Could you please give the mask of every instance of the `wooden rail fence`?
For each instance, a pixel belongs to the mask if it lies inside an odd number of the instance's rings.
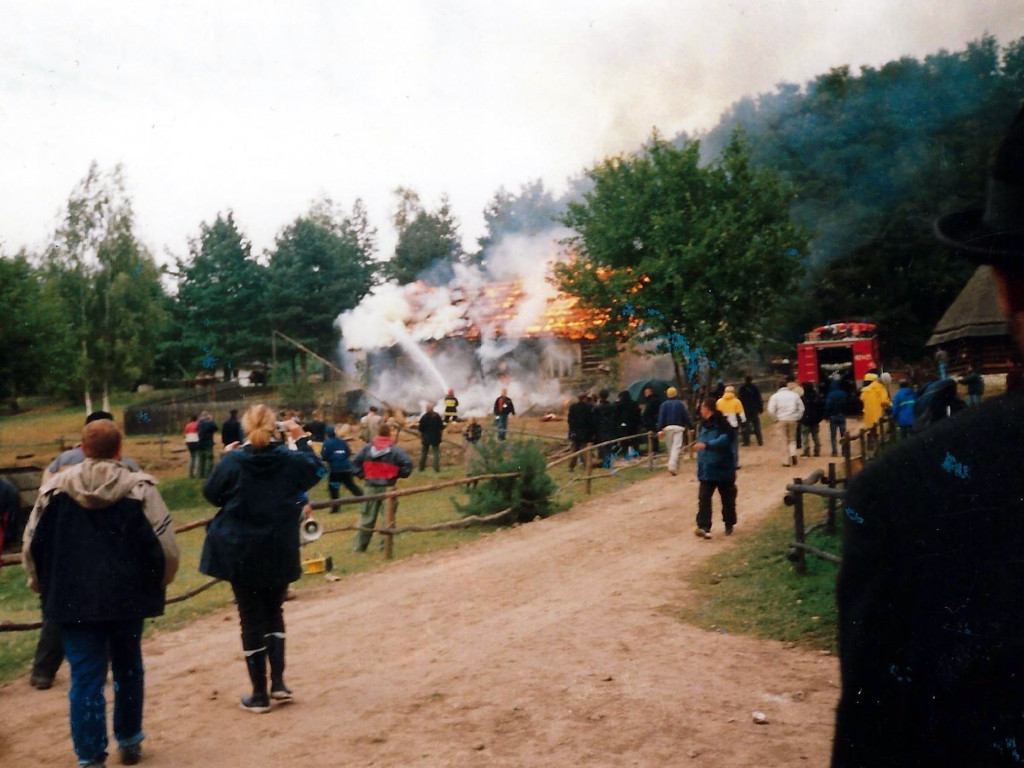
[[[457,486],[475,484],[482,481],[520,477],[520,472],[473,475],[412,488],[390,490],[373,498],[385,500],[384,527],[365,528],[355,524],[324,527],[321,535],[331,535],[344,532],[363,531],[377,534],[383,538],[385,559],[392,559],[394,555],[393,542],[396,534],[428,532],[496,523],[512,511],[507,509],[483,517],[474,515],[434,524],[396,526],[396,499]],[[579,451],[559,456],[546,464],[548,469],[570,460],[574,456],[581,458],[585,469],[583,480],[587,494],[591,493],[593,480],[612,476],[613,473],[594,473],[593,451],[604,446],[646,438],[648,443],[648,455],[646,461],[652,470],[655,465],[653,453],[653,434],[640,433],[588,446]],[[345,506],[365,503],[367,497],[348,497],[311,503],[312,509],[335,509]],[[218,583],[220,579],[212,579],[183,593],[167,598],[164,604],[182,602],[204,592]],[[38,629],[42,626],[42,621],[22,623],[0,621],[0,632],[24,631]],[[176,535],[205,527],[214,519],[210,516],[174,527]],[[5,566],[22,564],[21,553],[0,556],[0,563]]]
[[[787,485],[783,503],[794,508],[794,541],[788,543],[787,558],[794,562],[797,572],[802,574],[807,572],[806,554],[810,554],[820,559],[835,563],[841,563],[841,557],[824,551],[807,543],[806,538],[814,530],[822,527],[827,535],[834,535],[837,529],[836,522],[837,510],[845,496],[847,482],[870,461],[879,457],[886,446],[897,439],[898,433],[894,420],[888,416],[884,416],[870,428],[860,430],[856,433],[847,433],[840,441],[845,472],[842,477],[838,477],[835,462],[829,462],[827,471],[817,470],[806,478],[794,478],[793,482]],[[807,493],[827,499],[827,514],[825,520],[806,527],[804,497]],[[860,452],[854,454],[854,445]]]

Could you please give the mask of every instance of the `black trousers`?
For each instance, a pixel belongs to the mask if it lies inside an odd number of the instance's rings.
[[[265,636],[272,633],[284,633],[283,604],[287,591],[287,585],[270,587],[256,587],[235,583],[231,583],[239,613],[243,649],[248,651],[262,649],[265,645]]]
[[[339,499],[339,487],[343,485],[348,489],[353,496],[360,497],[363,495],[363,490],[355,483],[351,472],[331,472],[329,476],[328,488],[331,499]],[[333,507],[330,512],[334,513],[339,511],[339,507]]]
[[[572,452],[575,453],[584,450],[588,444],[589,440],[583,439],[571,438],[572,448]],[[577,459],[579,459],[581,463],[585,463],[582,455],[578,456],[574,456],[570,459],[568,467],[571,471],[574,469],[577,463]]]
[[[698,509],[696,520],[697,527],[707,530],[711,530],[712,522],[712,498],[716,488],[722,501],[722,516],[725,526],[730,527],[737,523],[736,506],[737,490],[735,481],[723,482],[716,482],[700,481],[699,486]]]
[[[34,657],[31,676],[52,680],[56,674],[64,658],[64,652],[62,634],[60,625],[44,620]]]

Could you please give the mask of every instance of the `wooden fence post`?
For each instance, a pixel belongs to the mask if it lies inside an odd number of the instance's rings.
[[[826,533],[833,536],[836,532],[836,523],[837,501],[832,495],[828,499],[828,507],[826,527]],[[830,489],[835,489],[837,485],[836,467],[834,462],[830,462],[828,466],[828,475],[827,484]]]
[[[589,496],[591,493],[591,477],[593,469],[593,454],[592,449],[588,449],[583,453],[585,477],[585,493]]]
[[[389,529],[395,527],[397,499],[393,497],[387,497],[386,502],[385,527]],[[393,558],[393,533],[384,534],[384,547],[385,559],[389,560]]]
[[[654,470],[654,438],[652,432],[648,431],[647,434],[647,444],[648,466],[650,470]]]
[[[797,544],[805,544],[805,539],[804,512],[803,503],[803,493],[800,491],[794,491],[794,518],[795,536]],[[797,572],[801,574],[805,574],[807,569],[805,551],[800,547],[796,547],[796,559],[795,563]],[[799,485],[803,485],[803,478],[794,478],[794,484]]]

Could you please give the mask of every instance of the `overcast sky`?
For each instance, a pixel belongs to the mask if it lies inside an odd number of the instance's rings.
[[[411,186],[431,208],[447,191],[470,249],[482,230],[482,210],[499,186],[514,191],[537,177],[559,194],[569,178],[608,154],[633,150],[656,126],[665,135],[709,128],[734,100],[786,81],[801,83],[835,65],[876,65],[905,54],[921,56],[941,48],[955,49],[989,31],[1005,44],[1024,35],[1024,0],[520,0],[501,4],[484,0],[226,0],[184,1],[0,0],[0,171],[4,203],[0,209],[0,241],[4,254],[44,245],[71,190],[95,159],[104,171],[123,163],[136,213],[138,234],[160,261],[185,254],[201,223],[230,208],[258,252],[272,246],[275,234],[324,194],[349,209],[358,196],[366,202],[386,257],[395,242],[388,219],[396,185]]]

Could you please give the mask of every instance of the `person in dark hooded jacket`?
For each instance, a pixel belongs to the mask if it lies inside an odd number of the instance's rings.
[[[615,439],[618,435],[615,407],[608,399],[609,393],[608,389],[601,389],[598,394],[598,401],[593,410],[596,433],[596,439],[599,444]],[[598,447],[598,454],[604,467],[610,467],[614,448],[614,443]]]
[[[737,432],[717,409],[715,399],[707,398],[700,403],[701,423],[694,449],[697,453],[697,467],[699,486],[698,508],[695,533],[699,537],[711,539],[712,515],[711,504],[714,491],[718,490],[723,505],[722,514],[726,535],[731,535],[737,521],[736,510],[736,467],[733,445],[737,438]]]
[[[275,413],[265,405],[251,406],[241,420],[247,443],[226,445],[224,455],[204,484],[203,493],[208,501],[221,509],[208,526],[199,568],[201,573],[230,582],[240,615],[242,645],[253,694],[241,698],[242,709],[256,714],[270,711],[270,700],[288,700],[293,696],[283,679],[285,660],[285,628],[282,608],[288,584],[301,578],[299,527],[303,494],[318,482],[322,469],[301,425],[292,419],[282,423],[284,434],[277,434]],[[269,660],[272,687],[268,696],[266,673]],[[296,448],[290,451],[287,440],[292,441]]]
[[[817,457],[820,453],[820,423],[824,416],[824,404],[818,394],[816,385],[811,382],[803,382],[802,387],[804,392],[802,399],[804,406],[804,412],[800,421],[800,430],[803,436],[803,456],[809,457],[813,441],[813,455]]]
[[[141,756],[144,692],[144,669],[141,642],[144,619],[164,614],[165,590],[177,571],[179,556],[169,513],[151,475],[131,471],[120,462],[122,435],[111,419],[100,419],[88,423],[82,431],[82,461],[46,479],[41,487],[23,538],[23,563],[31,588],[41,594],[44,621],[57,627],[72,672],[69,702],[72,741],[80,765],[104,766],[108,741],[104,686],[109,667],[114,682],[113,729],[123,764],[136,764]]]
[[[615,408],[615,414],[618,437],[627,437],[634,436],[639,433],[642,416],[640,407],[632,398],[628,391],[624,390],[619,393]],[[637,444],[637,437],[620,443],[626,451],[626,458],[634,458],[638,455]]]

